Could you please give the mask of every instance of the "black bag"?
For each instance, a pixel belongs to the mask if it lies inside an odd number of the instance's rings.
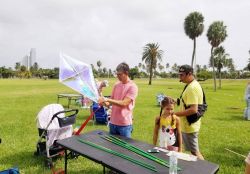
[[[204,114],[207,109],[207,104],[200,104],[198,105],[198,109],[197,113],[190,115],[186,117],[188,122],[189,122],[190,126],[193,122],[194,123],[200,119]]]
[[[192,122],[193,123],[197,122],[204,114],[207,109],[208,105],[207,106],[205,94],[202,88],[203,96],[203,104],[198,104],[198,109],[197,113],[187,116],[186,115],[187,120],[191,126]],[[184,105],[185,110],[186,109],[190,107],[188,106],[186,106],[186,105],[183,99],[182,100],[182,95],[188,85],[187,84],[184,88],[184,89],[180,97],[181,98]]]

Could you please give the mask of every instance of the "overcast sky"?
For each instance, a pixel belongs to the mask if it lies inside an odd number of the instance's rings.
[[[185,17],[190,13],[194,11],[200,12],[204,17],[205,28],[203,34],[197,40],[197,64],[207,65],[209,59],[211,46],[208,43],[206,35],[209,26],[212,22],[222,20],[227,27],[228,36],[222,44],[233,59],[237,69],[241,69],[246,66],[249,57],[250,43],[250,0],[4,0],[0,0],[0,66],[13,67],[16,62],[20,62],[25,55],[29,54],[30,48],[36,48],[36,60],[41,68],[51,68],[59,66],[59,53],[62,52],[83,62],[95,65],[99,59],[104,67],[115,69],[116,65],[123,61],[127,62],[132,68],[141,62],[143,47],[148,43],[158,43],[164,52],[162,64],[170,63],[171,67],[174,63],[181,64],[190,64],[192,55],[193,45],[193,41],[185,34],[183,25]]]

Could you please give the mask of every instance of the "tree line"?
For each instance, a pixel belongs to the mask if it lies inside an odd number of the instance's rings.
[[[0,78],[23,78],[27,79],[30,78],[59,79],[59,68],[57,67],[51,69],[47,69],[39,68],[38,63],[34,63],[34,65],[30,67],[30,71],[24,66],[20,66],[20,64],[16,63],[15,69],[3,67],[0,67]],[[247,67],[242,70],[235,70],[233,65],[222,69],[221,66],[215,66],[216,72],[216,78],[227,79],[243,79],[250,78],[250,71]],[[178,70],[180,66],[176,62],[171,66],[168,62],[164,65],[159,61],[152,70],[152,78],[178,78]],[[130,76],[132,79],[137,78],[150,78],[150,67],[146,63],[142,62],[135,66],[130,68]],[[97,78],[114,78],[116,74],[115,70],[109,69],[105,67],[102,67],[102,64],[100,60],[98,60],[95,67],[92,63],[91,65],[94,77]],[[206,66],[208,65],[196,65],[195,70],[196,68],[196,76],[198,80],[205,80],[213,78],[213,72],[208,68],[212,65]],[[249,65],[250,63],[250,57],[249,59]],[[217,65],[217,63],[214,64]]]
[[[51,69],[47,68],[39,68],[39,66],[37,62],[35,62],[28,70],[26,66],[20,64],[20,62],[16,62],[13,70],[11,67],[7,68],[4,66],[0,67],[0,78],[18,78],[23,79],[23,78],[27,79],[32,78],[41,78],[46,79],[50,78],[51,79],[55,79],[59,78],[59,68],[57,67]]]

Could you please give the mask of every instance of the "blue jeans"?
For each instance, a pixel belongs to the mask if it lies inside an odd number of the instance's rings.
[[[109,133],[113,135],[119,135],[130,138],[131,137],[132,129],[133,131],[133,126],[131,125],[125,126],[121,126],[115,125],[110,123],[109,126]]]

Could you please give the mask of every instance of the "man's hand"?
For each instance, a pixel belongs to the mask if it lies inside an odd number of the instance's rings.
[[[98,104],[101,105],[109,106],[107,105],[109,105],[108,98],[101,96],[98,100]]]

